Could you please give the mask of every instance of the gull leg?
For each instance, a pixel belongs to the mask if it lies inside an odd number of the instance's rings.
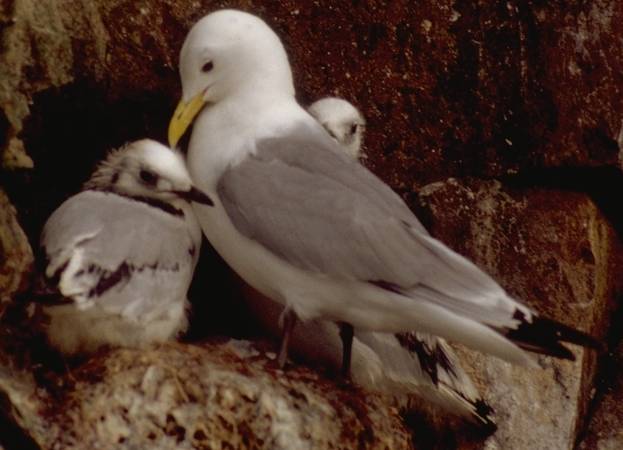
[[[339,322],[340,336],[342,343],[343,349],[343,353],[341,373],[344,378],[350,378],[350,372],[352,353],[352,346],[354,334],[354,329],[352,325],[348,323],[344,322]]]
[[[280,350],[277,360],[278,365],[281,370],[284,367],[287,359],[289,342],[292,331],[297,322],[297,318],[296,314],[293,310],[288,307],[287,306],[283,313],[281,318],[283,331],[282,332],[282,338]]]

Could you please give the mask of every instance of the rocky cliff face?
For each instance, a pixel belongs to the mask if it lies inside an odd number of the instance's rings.
[[[178,98],[177,55],[187,29],[203,14],[228,5],[260,14],[278,33],[288,47],[300,101],[305,104],[325,95],[337,95],[354,102],[367,117],[366,164],[403,196],[433,234],[489,272],[511,293],[542,313],[601,337],[617,356],[578,351],[576,363],[539,358],[542,371],[518,368],[466,350],[459,351],[484,396],[496,411],[499,431],[489,438],[473,438],[459,426],[437,427],[452,420],[436,413],[434,420],[403,420],[387,400],[342,387],[309,368],[275,376],[264,353],[239,355],[223,343],[166,346],[141,354],[126,349],[103,353],[74,369],[49,372],[42,357],[27,350],[29,321],[10,311],[2,315],[0,391],[5,406],[0,425],[0,444],[6,448],[146,448],[232,448],[337,448],[427,448],[574,449],[622,448],[620,398],[620,334],[616,328],[620,292],[622,216],[617,196],[623,187],[619,156],[623,140],[623,28],[623,3],[616,0],[553,2],[464,2],[442,1],[398,2],[225,2],[174,0],[132,1],[8,0],[0,3],[0,147],[3,156],[0,183],[0,296],[3,309],[13,310],[12,296],[26,288],[33,261],[31,248],[46,217],[64,198],[76,191],[105,150],[145,135],[164,141],[167,121]],[[205,336],[216,321],[218,333],[246,334],[233,308],[200,306],[192,336]],[[203,262],[202,279],[193,290],[194,299],[235,300],[235,284],[205,277],[225,269],[214,259]]]

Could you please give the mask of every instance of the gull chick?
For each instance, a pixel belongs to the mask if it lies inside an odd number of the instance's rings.
[[[326,130],[336,141],[346,153],[356,160],[366,158],[361,151],[366,122],[365,119],[358,109],[349,102],[343,99],[334,97],[325,97],[313,103],[308,107],[308,111]]]
[[[190,201],[212,206],[211,198],[193,186],[181,155],[154,141],[145,139],[131,143],[109,154],[86,183],[83,191],[69,198],[51,215],[44,227],[40,240],[41,250],[46,259],[45,275],[49,290],[55,294],[56,304],[44,307],[50,321],[46,331],[49,342],[64,354],[89,353],[105,345],[122,346],[139,346],[174,338],[187,328],[187,292],[198,258],[201,241],[201,231],[191,207]]]
[[[169,141],[173,147],[189,127],[193,124],[187,160],[192,178],[214,201],[214,208],[194,205],[204,234],[228,264],[255,289],[284,306],[283,318],[284,330],[278,363],[284,365],[290,336],[297,320],[324,319],[370,331],[401,332],[416,330],[452,340],[515,363],[536,364],[526,350],[572,359],[574,355],[563,342],[598,347],[590,336],[553,321],[539,317],[534,311],[510,297],[500,285],[475,265],[431,236],[398,195],[361,165],[346,155],[324,130],[296,101],[291,71],[286,51],[276,34],[257,16],[234,10],[223,10],[207,15],[192,27],[179,54],[183,96],[169,126]],[[344,354],[349,356],[353,333],[344,337]]]

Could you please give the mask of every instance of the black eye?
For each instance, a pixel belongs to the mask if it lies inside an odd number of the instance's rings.
[[[356,124],[352,124],[350,130],[350,134],[355,134],[357,131],[358,125]]]
[[[152,186],[156,185],[158,180],[158,176],[154,173],[148,170],[143,169],[139,171],[139,175],[140,179],[147,185],[151,185]]]
[[[212,61],[208,61],[202,66],[201,71],[205,73],[210,72],[213,68],[213,63]]]

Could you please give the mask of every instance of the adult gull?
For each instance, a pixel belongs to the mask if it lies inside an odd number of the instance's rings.
[[[511,298],[489,275],[430,235],[401,199],[383,182],[343,152],[322,127],[296,102],[290,66],[283,46],[276,34],[257,16],[234,10],[220,10],[204,17],[192,27],[181,49],[180,68],[183,96],[169,126],[169,143],[174,146],[190,125],[194,123],[187,160],[193,181],[214,200],[214,208],[194,205],[204,234],[224,259],[247,282],[268,297],[284,305],[284,332],[278,361],[285,364],[289,337],[297,319],[323,318],[363,330],[393,332],[416,330],[450,339],[517,364],[535,363],[526,350],[572,359],[574,355],[562,342],[598,346],[592,338],[567,326],[540,317],[528,307]],[[350,344],[345,338],[344,351],[347,355]]]

